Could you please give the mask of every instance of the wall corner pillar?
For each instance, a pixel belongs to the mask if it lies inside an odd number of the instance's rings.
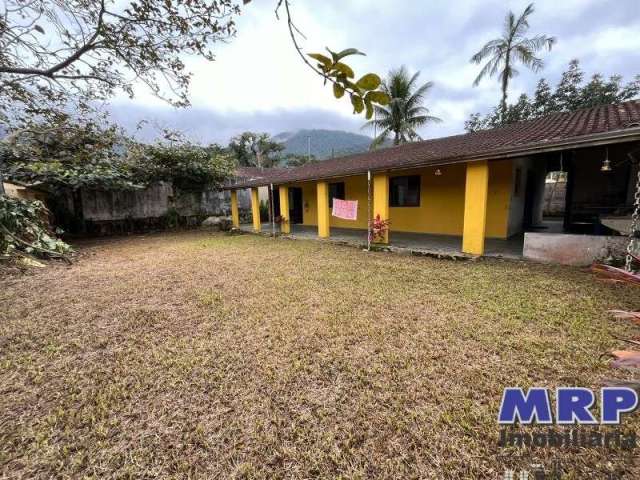
[[[232,223],[234,228],[240,228],[239,211],[238,198],[237,194],[237,190],[230,190],[231,206],[231,211]]]
[[[389,206],[389,176],[386,172],[379,174],[374,174],[373,179],[373,219],[370,221],[374,221],[379,215],[381,220],[389,220],[390,213]],[[374,239],[375,243],[389,244],[389,228],[387,228],[383,236],[379,238]]]
[[[329,199],[329,187],[328,182],[317,182],[317,212],[318,234],[319,238],[330,238],[330,222]]]
[[[259,194],[259,190],[256,186],[251,189],[251,206],[252,212],[253,230],[258,233],[261,232],[260,206]]]
[[[484,253],[486,226],[489,177],[489,165],[487,160],[472,162],[467,163],[466,176],[462,251],[469,254],[476,255],[483,255]]]
[[[278,188],[279,192],[280,214],[281,221],[280,225],[280,229],[281,233],[286,234],[291,234],[291,221],[290,217],[289,196],[289,187],[281,184]]]

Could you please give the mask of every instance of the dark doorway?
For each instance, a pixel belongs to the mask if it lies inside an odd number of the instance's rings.
[[[280,192],[278,187],[274,188],[273,198],[274,217],[278,217],[281,215],[280,204]]]
[[[299,224],[303,223],[303,201],[302,188],[298,187],[289,187],[289,218],[291,224]]]
[[[531,171],[527,171],[526,176],[526,180],[523,217],[523,226],[525,230],[530,229],[535,226],[534,215],[536,192],[535,174],[534,176]]]

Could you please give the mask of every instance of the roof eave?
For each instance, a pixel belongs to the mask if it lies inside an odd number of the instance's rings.
[[[629,142],[629,141],[640,140],[640,127],[594,134],[553,142],[541,144],[527,145],[473,155],[465,155],[443,159],[439,161],[418,162],[402,165],[361,170],[345,174],[312,176],[301,179],[284,181],[280,182],[276,180],[263,182],[259,180],[224,187],[225,190],[229,190],[260,187],[272,185],[285,185],[289,183],[301,183],[362,175],[368,172],[377,173],[412,169],[414,168],[443,166],[457,163],[512,158],[563,150],[570,148],[585,148],[595,146]]]

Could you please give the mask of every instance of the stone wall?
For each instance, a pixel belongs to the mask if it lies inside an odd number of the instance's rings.
[[[82,217],[86,226],[87,233],[105,234],[161,227],[167,223],[176,222],[182,225],[195,226],[203,219],[209,216],[230,216],[230,192],[217,190],[191,191],[181,191],[175,188],[169,183],[157,183],[145,189],[129,191],[112,191],[82,190],[81,197]],[[242,190],[237,192],[241,218],[251,214],[250,195],[248,190]]]
[[[92,221],[97,222],[130,219],[159,218],[166,214],[170,207],[170,199],[173,195],[173,187],[169,184],[161,183],[142,190],[124,191],[114,191],[82,190],[81,194],[82,204],[82,215],[85,221]]]

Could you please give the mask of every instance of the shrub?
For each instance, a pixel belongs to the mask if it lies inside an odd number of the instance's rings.
[[[9,258],[16,254],[24,254],[37,256],[42,258],[53,257],[62,257],[71,251],[71,247],[56,237],[54,233],[50,231],[48,225],[47,210],[42,202],[12,198],[0,194],[0,257]]]
[[[389,220],[383,220],[379,214],[373,219],[373,221],[371,225],[370,240],[376,242],[380,242],[384,241],[387,232],[389,228],[390,222]]]

